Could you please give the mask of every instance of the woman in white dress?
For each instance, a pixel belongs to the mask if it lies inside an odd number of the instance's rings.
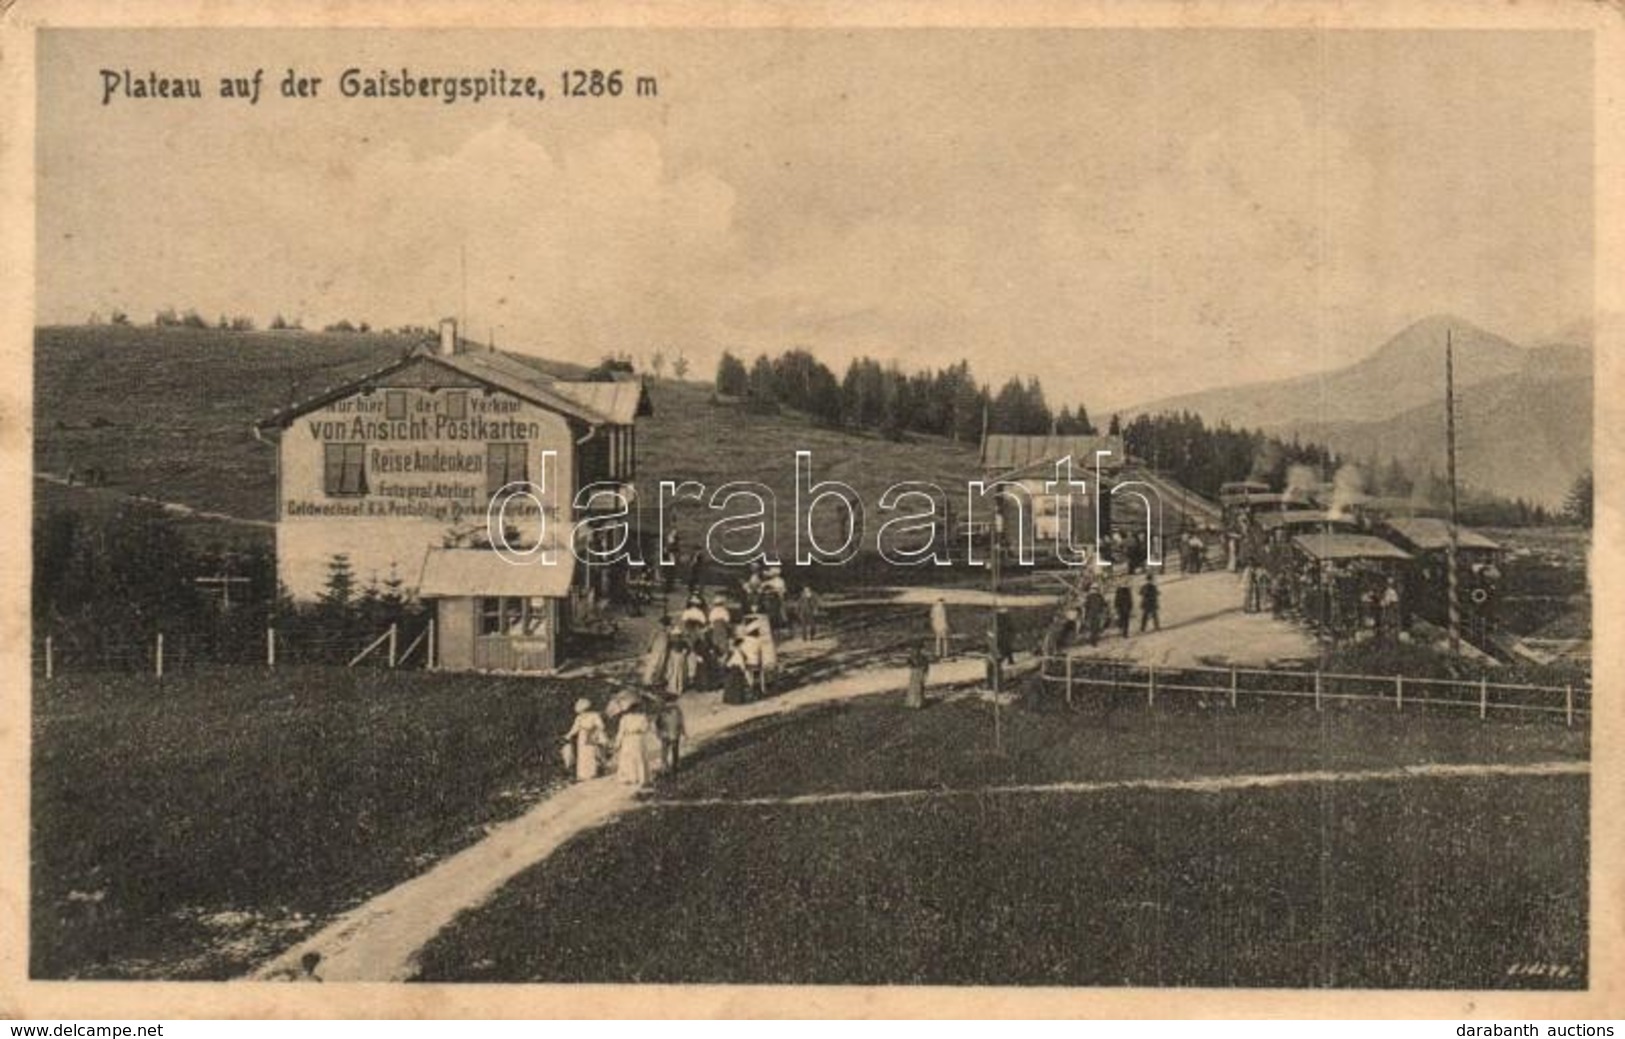
[[[617,776],[622,783],[638,787],[647,786],[650,776],[646,743],[650,730],[648,716],[640,706],[629,710],[621,716],[617,733]]]
[[[600,750],[607,745],[606,727],[602,714],[593,710],[590,700],[583,698],[575,702],[575,718],[572,727],[563,739],[567,743],[574,741],[576,780],[590,780],[598,777],[601,765]]]

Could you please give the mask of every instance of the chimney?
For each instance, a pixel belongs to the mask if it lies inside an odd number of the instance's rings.
[[[457,353],[457,321],[453,318],[443,318],[440,323],[440,330],[438,352],[441,356],[450,356]]]

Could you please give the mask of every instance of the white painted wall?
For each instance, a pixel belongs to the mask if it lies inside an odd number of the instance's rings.
[[[461,425],[447,413],[448,390],[407,389],[407,419],[400,423],[385,420],[385,389],[350,396],[300,418],[282,432],[279,450],[277,553],[279,578],[297,600],[315,599],[325,586],[331,556],[346,552],[359,583],[387,577],[393,564],[409,588],[416,588],[426,548],[439,545],[450,528],[485,524],[485,459],[488,441],[527,443],[531,481],[540,483],[543,451],[556,451],[541,497],[549,510],[550,539],[567,545],[574,462],[573,437],[565,417],[501,393],[468,390],[468,420],[522,424],[527,436],[476,439],[478,422]],[[330,496],[324,492],[325,444],[342,442],[366,444],[368,493],[362,496]],[[469,472],[420,470],[415,467],[437,455],[479,456],[478,470]],[[516,517],[521,534],[534,539],[540,525],[535,517]],[[323,509],[354,511],[360,515],[320,515]]]

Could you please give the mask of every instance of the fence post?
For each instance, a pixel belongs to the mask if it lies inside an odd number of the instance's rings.
[[[1572,728],[1573,723],[1573,689],[1571,684],[1565,686],[1565,702],[1566,724]]]
[[[1148,663],[1148,676],[1147,703],[1149,708],[1154,705],[1155,685],[1155,666]]]
[[[1317,712],[1322,709],[1322,673],[1317,669],[1314,673],[1314,707]]]
[[[1073,704],[1073,659],[1069,653],[1065,657],[1065,701],[1069,709]]]
[[[155,672],[157,678],[162,679],[164,668],[164,637],[161,631],[156,635],[155,664]]]
[[[1480,712],[1480,719],[1483,720],[1487,717],[1487,679],[1481,676],[1480,685],[1480,700],[1479,704]]]
[[[266,661],[268,667],[274,668],[276,664],[276,641],[275,628],[269,625],[266,630]]]
[[[53,658],[54,648],[53,639],[51,635],[47,635],[45,639],[44,648],[44,655],[45,677],[47,681],[51,680],[54,675],[54,662]]]
[[[1238,677],[1238,672],[1233,666],[1230,670],[1230,680],[1229,699],[1231,708],[1234,709],[1237,705]]]
[[[436,651],[436,630],[435,621],[432,617],[428,623],[426,658],[426,670],[437,670]]]
[[[1403,700],[1403,677],[1395,675],[1396,693],[1396,710],[1402,710]]]
[[[389,669],[395,669],[397,661],[398,624],[392,622],[388,634],[388,652],[387,659]]]

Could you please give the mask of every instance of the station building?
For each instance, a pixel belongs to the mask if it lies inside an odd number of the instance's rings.
[[[1074,545],[1085,545],[1095,537],[1096,502],[1102,502],[1102,482],[1108,494],[1114,480],[1121,475],[1127,461],[1121,436],[1111,435],[1035,435],[985,434],[981,448],[981,465],[986,482],[1007,486],[1020,502],[1018,510],[1000,501],[1008,522],[1025,523],[1024,535],[1040,546],[1067,539]],[[1070,456],[1074,480],[1085,485],[1084,492],[1052,493],[1045,486],[1056,479],[1056,463]],[[1103,520],[1110,512],[1109,504],[1102,513]]]
[[[277,437],[277,563],[279,580],[296,601],[316,599],[327,585],[332,559],[343,554],[360,580],[396,572],[410,592],[435,608],[438,667],[542,672],[558,665],[558,637],[569,625],[572,602],[585,588],[585,576],[567,542],[585,510],[575,507],[578,488],[605,482],[630,486],[636,474],[636,420],[651,413],[647,392],[640,381],[606,382],[559,380],[512,356],[465,346],[449,320],[442,323],[438,344],[413,349],[399,360],[271,416],[257,427]],[[488,542],[487,508],[500,489],[521,480],[534,486],[534,498],[511,501],[502,517],[522,547],[528,531],[532,545],[553,549],[554,565],[517,565],[497,553]]]

